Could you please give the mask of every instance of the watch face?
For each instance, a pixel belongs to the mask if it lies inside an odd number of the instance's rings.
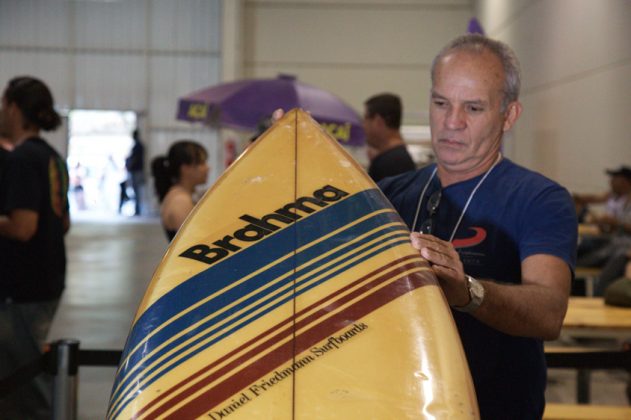
[[[470,276],[467,275],[467,286],[470,296],[470,300],[468,304],[463,307],[459,307],[453,306],[453,308],[459,311],[468,313],[472,312],[478,308],[481,304],[483,300],[485,292],[484,286],[478,281]]]
[[[472,300],[476,302],[479,305],[484,297],[484,288],[481,283],[474,279],[470,277],[469,276],[470,292]]]

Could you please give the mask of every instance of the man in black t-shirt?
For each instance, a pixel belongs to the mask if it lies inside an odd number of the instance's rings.
[[[26,241],[21,237],[10,237],[11,256],[2,272],[8,272],[8,277],[2,279],[1,297],[19,301],[29,302],[59,299],[64,286],[65,264],[64,234],[67,227],[68,209],[67,195],[68,181],[66,166],[63,160],[51,146],[40,137],[28,137],[7,156],[0,194],[0,213],[9,215],[16,212],[29,212],[38,219],[32,236]]]
[[[69,228],[69,220],[67,194],[68,188],[68,172],[64,161],[54,149],[39,135],[41,130],[49,131],[57,128],[61,122],[59,114],[54,110],[52,94],[44,83],[31,77],[17,77],[10,81],[3,93],[0,111],[0,134],[7,137],[15,148],[6,156],[0,187],[0,244],[3,248],[0,271],[0,377],[5,377],[15,369],[40,358],[54,314],[64,287],[66,263],[64,236]],[[48,419],[52,417],[51,376],[41,373],[33,382],[14,391],[0,401],[0,411],[2,418]]]
[[[2,175],[5,161],[9,152],[9,151],[4,148],[0,146],[0,182],[2,179]]]
[[[400,98],[394,94],[384,93],[369,98],[365,103],[364,121],[363,125],[369,149],[370,164],[368,171],[369,176],[376,182],[386,177],[400,174],[415,169],[415,165],[408,151],[400,133],[400,129],[402,109]]]
[[[9,140],[0,133],[0,180],[1,182],[4,165],[5,160],[10,151],[13,148]]]

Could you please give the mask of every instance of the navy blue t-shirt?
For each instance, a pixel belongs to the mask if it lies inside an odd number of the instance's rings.
[[[503,159],[490,173],[474,195],[452,241],[460,256],[466,273],[474,277],[516,284],[521,284],[521,262],[530,255],[541,254],[554,255],[564,260],[573,272],[576,257],[577,231],[576,214],[571,197],[567,190],[541,175]],[[507,335],[487,326],[468,314],[452,311],[457,325],[473,378],[482,419],[526,419],[541,418],[545,404],[546,368],[542,340]],[[412,226],[420,195],[436,165],[431,165],[417,171],[383,180],[379,185],[411,230],[416,230],[428,216],[427,201],[430,195],[441,188],[438,176],[434,177],[423,198],[416,226]],[[434,235],[444,240],[449,239],[471,193],[484,175],[443,188],[440,203],[434,215]]]

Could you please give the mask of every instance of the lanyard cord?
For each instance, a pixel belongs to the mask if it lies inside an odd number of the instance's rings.
[[[449,238],[449,242],[452,242],[455,235],[472,199],[479,188],[488,176],[501,160],[503,155],[500,153],[498,157],[494,163],[486,172],[480,181],[476,185],[469,196],[457,222]],[[425,185],[420,195],[412,227],[414,232],[416,229],[416,225],[420,211],[421,205],[426,192],[429,186],[437,171],[437,167],[435,167],[429,179]]]
[[[437,169],[437,165],[433,170],[428,181],[427,182],[424,187],[419,198],[415,215],[412,226],[412,231],[416,231],[416,226],[421,206],[423,197],[424,197],[427,190],[436,173]]]

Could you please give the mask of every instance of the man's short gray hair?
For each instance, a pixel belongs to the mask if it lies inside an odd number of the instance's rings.
[[[432,85],[435,81],[435,71],[438,62],[447,55],[456,51],[465,51],[477,53],[481,53],[486,50],[497,56],[502,64],[505,76],[503,92],[503,97],[501,105],[502,112],[507,109],[508,104],[519,99],[521,81],[519,60],[513,50],[505,43],[477,34],[468,34],[457,38],[452,41],[443,48],[434,59],[432,63],[431,71]]]

